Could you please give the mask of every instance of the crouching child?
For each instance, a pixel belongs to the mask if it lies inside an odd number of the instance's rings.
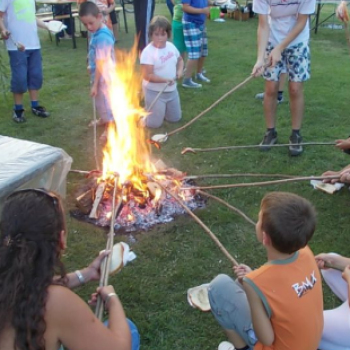
[[[306,200],[294,194],[281,192],[273,192],[266,195],[262,200],[256,230],[257,239],[265,248],[267,255],[267,261],[263,266],[253,271],[246,265],[240,265],[233,269],[239,279],[235,281],[226,275],[219,275],[210,284],[208,291],[211,308],[213,314],[226,333],[229,341],[220,344],[219,349],[227,349],[282,350],[316,350],[321,338],[323,327],[323,301],[321,279],[319,271],[313,254],[307,245],[315,230],[316,214],[312,205]]]

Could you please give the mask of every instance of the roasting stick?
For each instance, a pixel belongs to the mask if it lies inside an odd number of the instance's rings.
[[[94,136],[94,151],[95,165],[97,170],[99,170],[100,169],[99,164],[97,152],[97,126],[96,107],[96,101],[94,96],[92,99],[93,108],[93,112]]]
[[[338,180],[340,177],[339,175],[336,175],[332,176],[318,176],[300,177],[290,178],[278,180],[259,182],[242,183],[234,184],[217,185],[213,186],[197,186],[193,188],[197,190],[220,189],[228,188],[251,187],[266,186],[286,183],[303,181],[318,180],[327,180],[334,179]],[[185,189],[187,188],[183,188],[181,189]]]
[[[116,198],[117,190],[119,182],[119,176],[116,175],[114,181],[114,186],[112,202],[112,213],[110,225],[110,228],[106,245],[106,250],[109,250],[110,252],[101,265],[101,273],[99,285],[101,287],[106,286],[108,283],[110,265],[112,257],[114,241],[114,228],[117,212],[118,214],[119,209],[122,204],[122,193],[119,197],[118,203],[116,205]],[[102,320],[103,312],[103,303],[102,298],[98,295],[97,303],[95,311],[95,314],[98,319]]]
[[[152,177],[151,176],[152,181],[156,183],[168,194],[173,197],[188,214],[200,225],[215,243],[224,254],[231,262],[234,266],[238,266],[239,264],[238,263],[233,257],[226,249],[215,235],[195,214],[191,211],[175,193],[173,193],[164,186],[162,184]]]
[[[187,153],[211,152],[213,152],[227,150],[247,149],[254,148],[260,148],[263,146],[259,145],[239,145],[237,146],[225,146],[221,147],[205,148],[195,148],[187,147],[182,150],[181,154],[183,155]],[[337,144],[334,142],[304,142],[306,143],[294,144],[279,144],[269,145],[268,147],[276,148],[280,147],[299,146],[305,146],[326,145],[331,145],[333,146]]]
[[[164,134],[160,134],[152,136],[150,143],[154,143],[158,144],[159,149],[160,147],[159,143],[164,142],[168,139],[168,137],[177,133],[183,130],[192,124],[204,115],[211,110],[227,97],[234,92],[243,86],[255,77],[251,75],[248,77],[243,81],[239,84],[234,87],[217,100],[210,106],[184,125],[168,133]]]
[[[170,82],[167,82],[161,91],[160,90],[154,99],[151,103],[149,107],[147,108],[146,113],[149,113],[162,94],[163,94],[167,87],[169,86]],[[145,116],[142,116],[138,121],[138,125],[140,125],[141,121],[145,119]]]
[[[224,205],[233,211],[237,213],[243,217],[246,221],[255,226],[256,224],[252,219],[247,216],[244,212],[237,208],[231,205],[225,201],[204,191],[198,190],[197,193],[201,194],[207,197],[215,200]]]
[[[285,178],[292,178],[299,177],[294,175],[278,174],[269,174],[249,173],[236,173],[234,174],[211,174],[193,175],[189,175],[184,177],[183,180],[207,179],[214,178],[214,179],[219,178],[228,178],[247,177],[257,177],[262,178],[260,177]]]

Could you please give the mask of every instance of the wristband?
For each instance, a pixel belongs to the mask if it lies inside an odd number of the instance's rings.
[[[81,284],[85,284],[85,279],[80,270],[76,270],[75,273],[78,279]]]
[[[108,305],[109,301],[112,296],[116,296],[117,298],[117,294],[113,292],[114,293],[109,293],[106,298],[105,303],[105,308],[108,309]]]

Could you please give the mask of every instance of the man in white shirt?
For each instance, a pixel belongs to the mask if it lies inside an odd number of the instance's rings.
[[[275,127],[279,76],[285,68],[289,77],[289,91],[292,122],[292,132],[289,140],[290,144],[289,149],[290,155],[295,156],[300,155],[303,151],[300,131],[304,110],[303,82],[310,78],[310,52],[308,43],[309,39],[309,28],[308,23],[310,14],[314,13],[316,0],[253,0],[253,11],[259,14],[258,37],[258,50],[257,61],[251,73],[256,76],[263,75],[265,80],[264,111],[267,130],[261,143],[261,150],[265,151],[270,150],[270,146],[277,142],[277,133]]]

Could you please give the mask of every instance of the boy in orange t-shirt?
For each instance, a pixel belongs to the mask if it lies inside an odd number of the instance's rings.
[[[228,350],[236,348],[238,350],[316,350],[321,338],[323,326],[323,302],[321,277],[313,254],[307,245],[315,230],[316,216],[315,210],[308,201],[294,194],[281,192],[273,192],[268,194],[263,198],[256,228],[257,240],[262,243],[267,253],[267,263],[253,271],[246,265],[242,264],[233,268],[239,280],[235,281],[226,275],[219,275],[209,284],[208,293],[212,312],[220,325],[224,328],[230,342],[220,343],[219,350]]]

